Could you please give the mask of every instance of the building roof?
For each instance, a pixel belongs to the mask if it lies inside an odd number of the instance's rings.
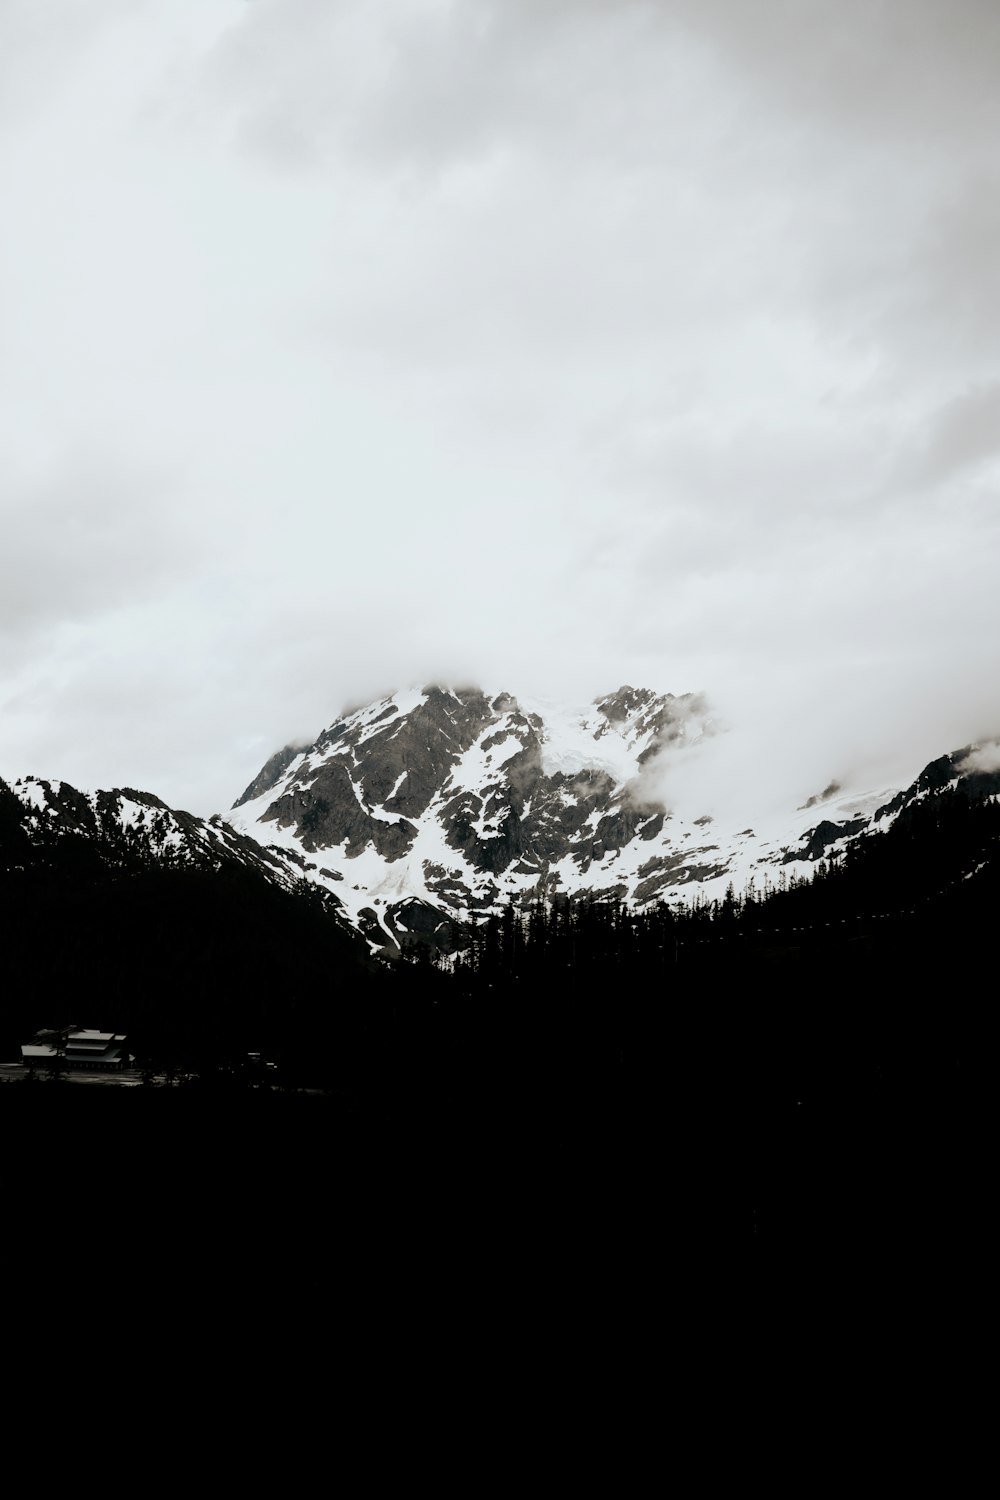
[[[66,1031],[41,1030],[32,1041],[21,1046],[22,1058],[27,1061],[49,1060],[56,1056],[59,1050],[63,1051],[68,1062],[76,1061],[97,1060],[112,1062],[119,1060],[127,1040],[126,1035],[89,1029],[73,1029]]]

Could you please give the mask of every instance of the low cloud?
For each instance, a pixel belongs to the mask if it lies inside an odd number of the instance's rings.
[[[964,760],[958,768],[961,773],[983,773],[990,774],[1000,771],[1000,740],[976,747]]]
[[[651,795],[703,812],[753,799],[796,807],[837,778],[849,789],[909,777],[943,751],[997,735],[1000,632],[998,484],[1000,205],[1000,12],[993,0],[845,0],[842,5],[735,0],[462,0],[255,0],[11,0],[0,6],[1,404],[9,419],[0,453],[0,769],[144,785],[205,812],[229,805],[275,748],[329,724],[343,704],[435,678],[583,701],[625,680],[663,692],[705,691],[729,731],[662,760]]]

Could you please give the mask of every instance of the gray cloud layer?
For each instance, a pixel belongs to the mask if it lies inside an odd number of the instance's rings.
[[[735,728],[730,775],[766,765],[804,797],[836,774],[904,774],[919,758],[996,730],[1000,245],[1000,14],[992,0],[785,3],[781,0],[462,0],[147,0],[0,0],[0,184],[10,229],[0,245],[0,505],[0,775],[37,770],[87,782],[132,781],[202,811],[227,804],[278,742],[317,730],[341,705],[414,678],[463,676],[587,698],[624,680],[708,693]]]

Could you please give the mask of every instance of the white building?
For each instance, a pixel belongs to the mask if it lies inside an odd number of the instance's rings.
[[[32,1042],[21,1046],[22,1062],[29,1067],[49,1066],[61,1051],[66,1070],[118,1071],[130,1065],[131,1059],[126,1049],[126,1036],[122,1034],[108,1033],[90,1029],[68,1028],[55,1031],[45,1029],[36,1035]]]

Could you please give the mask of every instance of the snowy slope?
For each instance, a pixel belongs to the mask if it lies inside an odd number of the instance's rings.
[[[893,788],[853,797],[831,790],[806,808],[784,810],[759,826],[724,826],[705,814],[684,817],[661,801],[670,770],[715,732],[706,704],[698,695],[675,697],[627,687],[584,706],[468,689],[431,686],[388,696],[333,723],[310,747],[275,755],[228,816],[237,828],[304,862],[312,878],[334,890],[354,922],[377,920],[388,938],[409,926],[404,905],[425,907],[445,920],[493,910],[510,898],[526,902],[541,895],[614,895],[634,905],[722,895],[731,881],[736,889],[801,872],[857,834],[894,795]]]
[[[16,780],[9,789],[22,805],[22,829],[32,844],[73,837],[91,840],[105,865],[132,868],[153,864],[216,870],[233,863],[252,869],[285,888],[291,888],[304,878],[303,861],[292,851],[282,855],[236,829],[217,816],[205,821],[185,811],[172,809],[153,794],[132,789],[82,791],[65,782],[28,776]]]
[[[516,902],[559,896],[616,897],[633,906],[721,897],[731,882],[737,891],[811,873],[817,862],[885,828],[910,804],[960,784],[975,797],[1000,796],[1000,747],[995,743],[966,747],[929,764],[906,790],[845,791],[832,785],[800,807],[778,808],[752,826],[706,813],[672,794],[674,779],[720,743],[704,699],[625,687],[590,704],[570,705],[467,688],[428,687],[396,693],[335,720],[308,748],[285,747],[270,758],[227,817],[203,819],[169,807],[151,793],[125,789],[84,793],[64,782],[25,777],[13,785],[23,828],[33,842],[75,834],[95,841],[105,864],[166,863],[212,869],[239,863],[290,890],[304,879],[320,888],[331,907],[376,945],[394,945],[415,932],[427,936]]]

